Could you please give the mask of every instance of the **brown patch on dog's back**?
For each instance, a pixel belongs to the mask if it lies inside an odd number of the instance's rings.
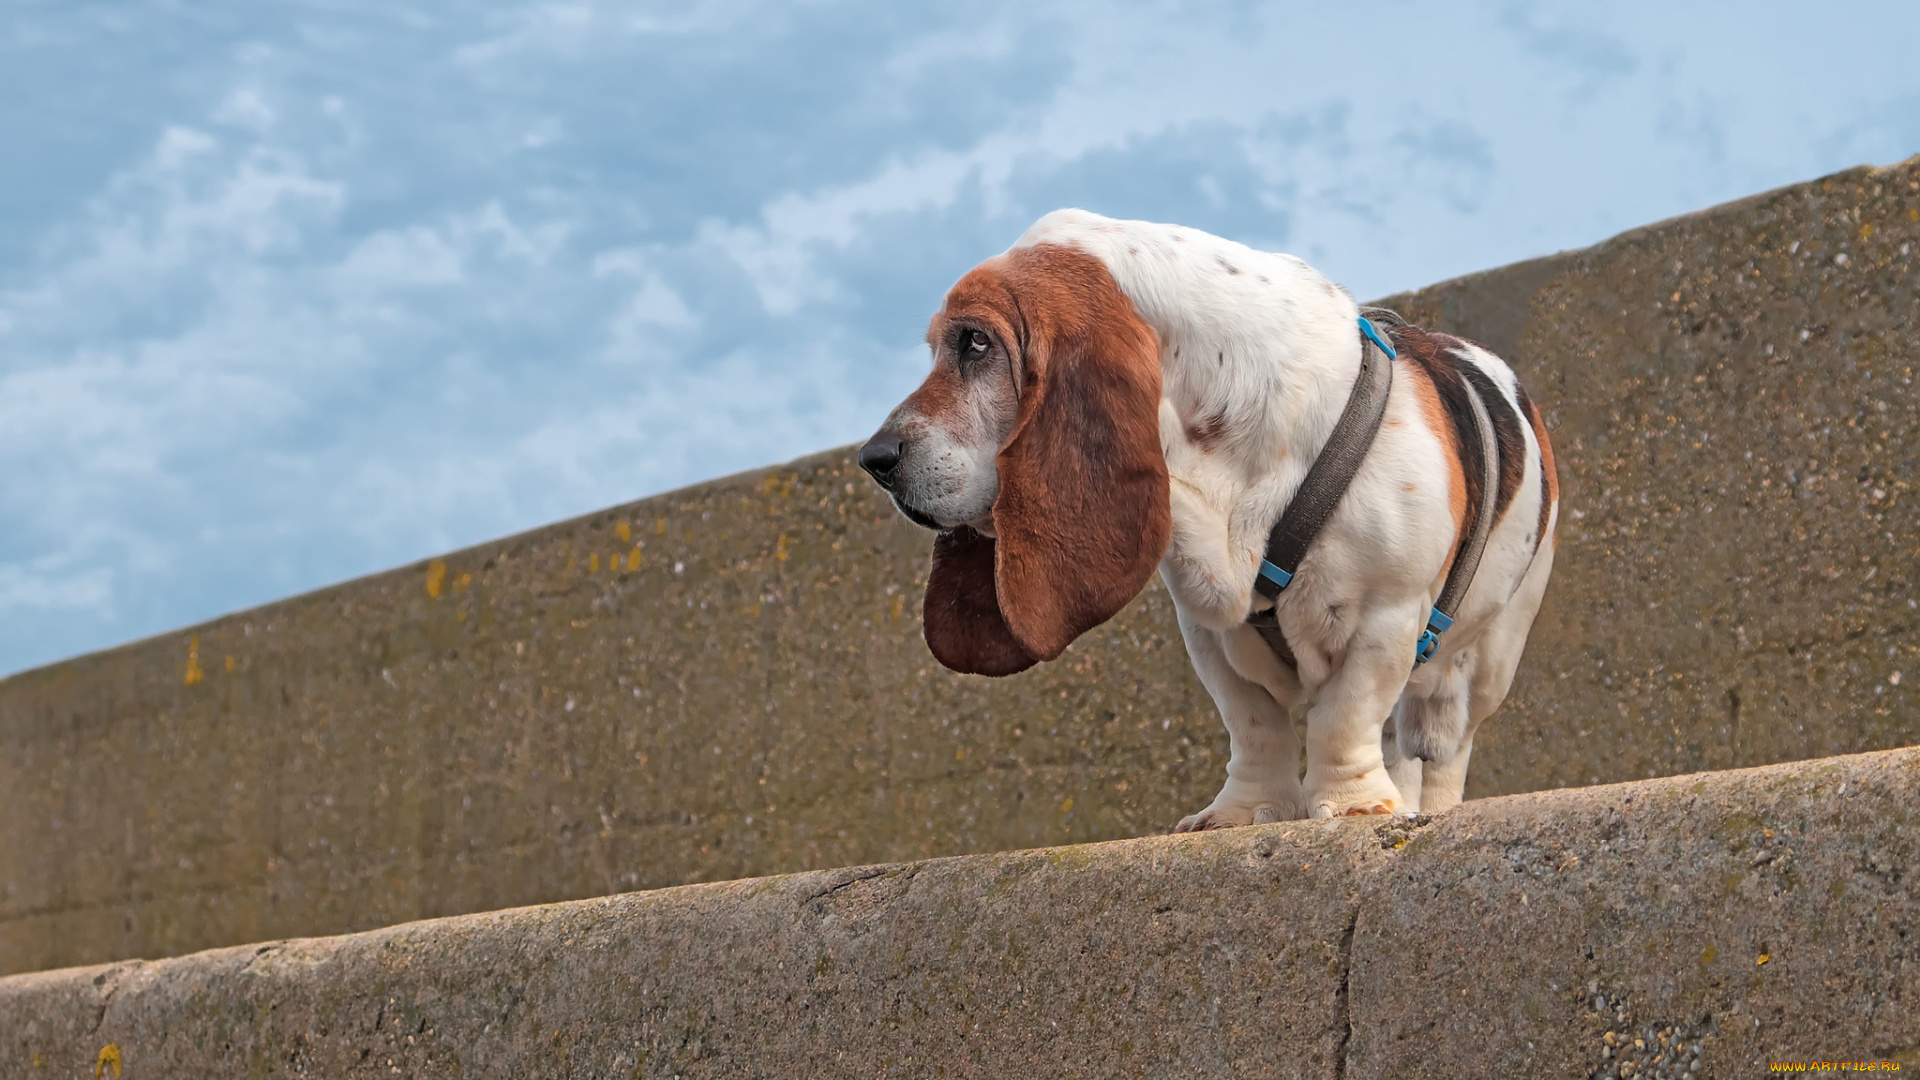
[[[1552,446],[1542,415],[1536,403],[1532,401],[1516,380],[1519,399],[1539,447],[1541,476],[1541,503],[1535,540],[1536,549],[1544,538],[1553,510],[1558,500],[1557,468]]]
[[[1455,539],[1448,556],[1449,565],[1466,535],[1466,519],[1468,503],[1468,487],[1458,433],[1440,397],[1428,364],[1416,359],[1413,345],[1396,334],[1394,343],[1400,356],[1408,359],[1407,370],[1412,377],[1409,381],[1419,403],[1423,419],[1441,445],[1447,468],[1449,512],[1455,526]],[[1420,343],[1422,349],[1431,350],[1431,338]]]
[[[1444,414],[1444,422],[1435,428],[1449,432],[1466,507],[1480,507],[1482,496],[1482,447],[1468,394],[1478,392],[1494,429],[1498,476],[1495,499],[1495,524],[1516,497],[1524,472],[1527,455],[1518,415],[1490,375],[1458,353],[1470,345],[1463,339],[1402,324],[1388,329],[1398,352],[1409,361],[1409,368],[1423,374]],[[1456,521],[1464,522],[1464,506]],[[1456,526],[1464,537],[1464,523]]]

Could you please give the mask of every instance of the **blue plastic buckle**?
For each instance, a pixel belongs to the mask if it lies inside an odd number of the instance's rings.
[[[1385,339],[1368,319],[1361,317],[1358,321],[1359,328],[1362,334],[1382,350],[1390,360],[1397,356],[1397,352]]]
[[[1262,559],[1259,571],[1260,576],[1264,577],[1276,584],[1280,589],[1284,589],[1293,578],[1292,574],[1267,560]]]
[[[1433,607],[1427,626],[1419,640],[1416,651],[1415,669],[1430,659],[1437,650],[1440,634],[1451,628],[1454,620]]]

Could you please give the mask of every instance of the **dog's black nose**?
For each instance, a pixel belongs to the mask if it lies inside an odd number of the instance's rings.
[[[891,478],[900,460],[902,453],[902,441],[897,435],[883,430],[875,435],[862,446],[858,456],[858,463],[883,487],[889,487]]]

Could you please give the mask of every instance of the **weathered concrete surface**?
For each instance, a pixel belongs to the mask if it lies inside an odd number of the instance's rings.
[[[0,979],[0,1078],[86,1074],[110,1045],[128,1077],[288,1076],[743,1077],[846,1076],[1246,1077],[1757,1076],[1771,1059],[1920,1062],[1920,952],[1912,874],[1920,869],[1919,750],[1473,802],[1433,821],[1302,823],[708,885],[420,923],[346,937],[300,940]]]
[[[954,677],[929,660],[916,624],[929,539],[895,516],[842,450],[604,512],[0,682],[0,973],[383,925],[422,917],[798,869],[1143,835],[1204,804],[1221,779],[1226,739],[1186,661],[1159,585],[1056,663],[1007,681]],[[1479,739],[1471,793],[1485,795],[1906,745],[1920,739],[1915,464],[1920,418],[1913,382],[1920,163],[1847,173],[1642,230],[1593,248],[1452,282],[1390,303],[1503,349],[1539,393],[1556,431],[1567,498],[1556,577],[1510,704]]]
[[[233,1075],[586,1076],[1058,1076],[1062,1065],[1083,1075],[1255,1076],[1329,1075],[1348,1033],[1342,979],[1357,865],[1379,860],[1381,845],[1361,828],[1293,835],[1221,834],[1195,842],[1168,838],[825,872],[677,889],[407,925],[358,935],[233,948],[173,960],[31,974],[0,980],[0,1075],[74,1075],[113,1043],[130,1077]]]
[[[1433,1076],[1620,1076],[1630,1061],[1640,1076],[1686,1076],[1697,1050],[1699,1078],[1759,1075],[1768,1060],[1896,1060],[1920,1066],[1920,867],[1920,751],[1907,750],[1474,802],[1414,837],[1398,858],[1365,880],[1352,952],[1350,999],[1356,1022],[1347,1077],[1400,1077],[1407,1061],[1446,1062]]]

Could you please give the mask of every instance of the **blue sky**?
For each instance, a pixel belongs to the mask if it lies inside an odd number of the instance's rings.
[[[1920,151],[1920,4],[1637,3],[1289,4],[508,3],[23,1],[0,25],[0,673],[19,670],[622,501],[862,438],[924,372],[923,324],[953,279],[1056,205],[1181,222],[1308,258],[1363,298],[1601,239],[1631,226],[1860,163],[1889,163]]]

